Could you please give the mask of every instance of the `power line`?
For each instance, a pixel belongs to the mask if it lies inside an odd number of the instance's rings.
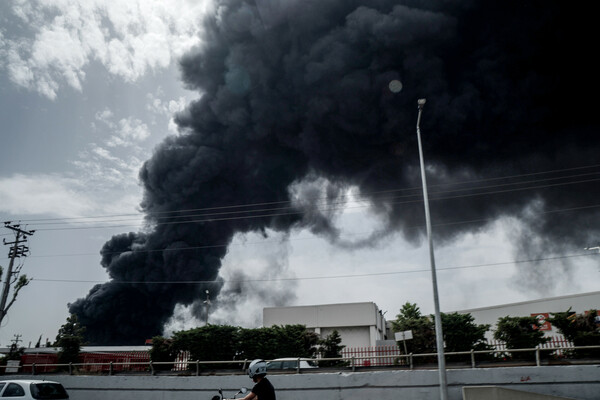
[[[320,276],[298,277],[265,278],[220,280],[220,282],[227,283],[275,282],[335,279],[359,278],[384,276],[425,272],[429,272],[430,268],[421,268],[417,269],[400,271],[375,272],[360,274],[328,275]],[[535,263],[543,261],[549,261],[588,256],[598,256],[600,253],[584,253],[580,254],[575,254],[532,259],[490,263],[436,268],[439,270],[446,271],[453,270],[479,268],[528,263]],[[56,279],[35,278],[35,281],[44,282],[75,283],[96,283],[127,284],[167,284],[171,285],[180,284],[214,284],[215,280],[197,280],[175,281],[108,281],[86,280]]]
[[[150,223],[149,226],[175,225],[181,224],[219,222],[224,221],[232,221],[246,219],[268,218],[272,217],[300,215],[305,214],[302,209],[297,211],[283,212],[238,216],[213,218],[209,215],[200,215],[203,219],[195,219],[183,221],[174,221]],[[432,201],[436,201],[481,196],[504,193],[562,186],[567,185],[593,182],[600,181],[600,178],[571,182],[551,184],[503,190],[466,194],[454,196],[439,197],[430,199]],[[88,226],[78,227],[44,228],[38,228],[37,231],[55,231],[72,230],[95,229],[138,227],[138,225],[124,224],[119,224],[115,225]],[[319,211],[333,211],[342,209],[365,208],[369,205],[364,206],[352,206],[323,208]],[[394,205],[420,202],[423,200],[414,200],[393,202],[389,203]],[[196,216],[187,216],[189,218]]]
[[[293,210],[298,208],[292,205],[283,207],[246,210],[225,211],[208,213],[194,214],[187,214],[159,217],[155,217],[155,220],[192,218],[199,217],[210,218],[225,215],[230,215],[287,210]],[[539,181],[528,181],[476,187],[433,192],[430,194],[434,195],[442,193],[451,193],[495,188],[508,186],[521,185],[538,182]],[[347,201],[335,201],[324,205],[328,206],[320,210],[328,211],[340,209],[347,207]],[[411,198],[418,197],[418,199],[409,202],[421,202],[420,194],[374,198],[371,200],[392,200],[402,198]],[[581,174],[564,177],[546,178],[540,181],[547,181],[600,174],[600,172]],[[556,184],[550,186],[582,183],[587,183],[591,181],[600,180],[598,177],[597,179]],[[64,224],[64,222],[39,222],[35,226]],[[93,222],[117,222],[130,221],[133,219],[115,219]],[[525,187],[505,190],[507,191],[531,189],[532,187]],[[477,195],[482,195],[499,192],[484,192],[482,193],[470,194],[470,196]],[[365,195],[361,195],[361,202],[370,200]],[[238,206],[225,206],[221,208],[246,207],[250,206],[240,205]],[[79,224],[86,223],[90,223],[87,221],[74,221],[70,224],[76,223]],[[462,196],[446,197],[441,199],[469,196],[468,194]],[[538,186],[532,188],[542,188],[549,186],[545,185],[543,186]],[[391,204],[403,204],[403,202],[394,202]],[[170,221],[166,223],[175,223],[178,221]],[[294,213],[301,213],[301,211],[291,212]],[[242,219],[249,216],[241,216]],[[367,205],[356,207],[367,207]],[[195,212],[203,210],[199,209]],[[157,224],[165,224],[159,222]],[[290,201],[285,202],[290,204]],[[110,225],[111,227],[116,225]]]
[[[241,208],[262,207],[272,205],[292,204],[291,200],[209,207],[202,208],[155,212],[147,212],[143,215],[139,214],[120,214],[97,216],[88,216],[64,218],[53,218],[22,220],[28,222],[39,221],[35,225],[65,224],[99,222],[116,222],[131,221],[131,219],[114,219],[131,216],[141,223],[143,219],[149,216],[156,220],[176,218],[207,217],[229,214],[251,213],[293,209],[293,206],[244,210],[234,210]],[[486,182],[555,173],[600,167],[600,165],[592,165],[565,169],[491,178],[431,185],[430,188],[453,186],[482,182]],[[495,185],[435,191],[431,194],[450,193],[471,190],[479,190],[492,188],[527,184],[538,182],[586,176],[599,174],[600,171],[573,175],[546,178],[534,181],[512,182]],[[365,193],[361,193],[358,201],[385,200],[420,197],[420,193],[388,197],[372,197],[381,194],[389,194],[420,189],[420,187],[395,189]],[[592,182],[598,179],[579,181],[567,182],[550,186]],[[528,187],[507,190],[521,190],[550,187],[548,186],[532,186]],[[222,211],[197,215],[188,213],[196,212],[217,211],[217,210],[233,210],[229,211]],[[346,205],[346,201],[327,203],[327,205],[335,204]],[[111,225],[101,227],[123,227],[132,225]],[[493,194],[498,192],[484,192],[479,195]],[[329,207],[325,210],[334,210],[337,208]],[[420,202],[420,198],[413,201]],[[326,199],[322,197],[319,201]],[[86,221],[93,219],[97,221]]]
[[[150,249],[127,251],[100,252],[88,253],[55,254],[47,255],[30,255],[31,258],[66,257],[84,256],[113,255],[129,252],[142,253],[167,252],[176,251],[199,250],[204,249],[235,246],[235,244],[217,244],[197,246],[190,246],[175,248]],[[585,210],[596,208],[600,208],[600,204],[593,205],[553,210],[530,214],[536,216],[566,212]],[[433,224],[434,228],[457,225],[467,224],[493,222],[496,218],[479,219]],[[275,241],[261,241],[259,242],[247,242],[238,245],[243,246],[261,244],[271,244]],[[384,230],[375,230],[370,232],[357,232],[352,234],[356,236],[376,233],[386,231]],[[291,241],[308,240],[320,240],[314,237],[297,238],[288,239]],[[418,229],[423,228],[423,224],[402,228],[405,230]]]

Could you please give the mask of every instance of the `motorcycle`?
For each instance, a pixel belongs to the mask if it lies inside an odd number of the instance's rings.
[[[234,394],[232,398],[226,398],[224,397],[222,389],[219,389],[218,391],[219,395],[217,395],[213,396],[211,400],[230,400],[235,399],[237,395],[247,393],[248,389],[244,387],[243,387],[235,394]]]

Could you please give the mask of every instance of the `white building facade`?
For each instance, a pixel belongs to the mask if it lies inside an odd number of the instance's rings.
[[[382,313],[374,302],[363,302],[361,303],[353,303],[282,307],[269,307],[263,309],[263,327],[269,327],[277,325],[300,324],[304,325],[310,330],[318,334],[321,338],[325,338],[336,329],[340,335],[342,340],[341,344],[350,347],[357,347],[376,346],[378,340],[386,340],[386,323]]]
[[[493,331],[495,331],[497,322],[499,318],[507,316],[515,317],[536,316],[543,324],[541,329],[545,332],[545,336],[556,336],[561,334],[558,331],[547,319],[557,312],[566,312],[570,307],[572,312],[580,314],[590,310],[600,310],[600,291],[556,297],[506,304],[458,311],[456,312],[464,314],[468,313],[472,315],[476,324],[487,324],[491,325],[490,329],[487,334],[490,339],[493,335]]]

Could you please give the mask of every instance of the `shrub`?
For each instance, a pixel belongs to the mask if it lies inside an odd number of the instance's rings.
[[[497,325],[497,329],[494,334],[494,338],[498,340],[504,341],[508,350],[515,349],[534,348],[539,345],[547,342],[550,338],[544,338],[544,332],[539,329],[539,321],[534,317],[514,317],[506,316],[499,318]],[[535,356],[535,352],[514,352],[514,354],[510,354],[511,358],[518,359],[530,359]]]

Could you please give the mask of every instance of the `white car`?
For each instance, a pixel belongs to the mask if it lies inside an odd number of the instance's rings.
[[[64,387],[59,382],[40,380],[4,380],[0,382],[0,398],[17,398],[20,400],[43,399],[57,400],[68,399],[69,397]]]
[[[294,370],[298,369],[298,362],[300,362],[299,367],[301,369],[305,369],[318,368],[314,360],[310,359],[302,358],[297,358],[290,357],[284,358],[275,359],[271,361],[267,362],[267,370]]]

